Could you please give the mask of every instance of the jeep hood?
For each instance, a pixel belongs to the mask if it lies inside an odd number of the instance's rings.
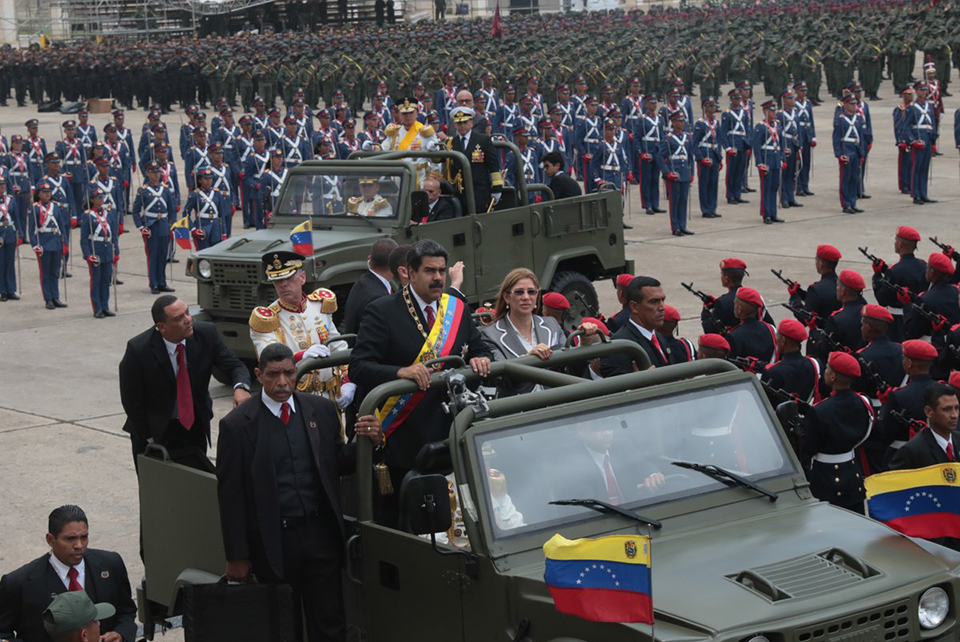
[[[254,260],[259,261],[262,255],[271,250],[292,251],[292,244],[289,238],[289,228],[272,228],[265,230],[259,230],[229,239],[197,253],[198,258],[219,259]],[[389,237],[389,231],[380,232],[372,227],[360,226],[345,226],[332,229],[313,230],[313,243],[316,257],[322,259],[328,254],[356,247],[364,247],[364,257],[370,246],[376,239]]]

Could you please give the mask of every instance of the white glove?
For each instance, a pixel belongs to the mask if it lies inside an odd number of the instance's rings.
[[[342,410],[349,406],[352,402],[354,398],[356,390],[356,384],[349,382],[341,384],[341,393],[336,399],[337,406]]]
[[[496,203],[499,203],[502,195],[501,192],[493,192],[491,196],[493,201]]]
[[[303,352],[302,359],[312,358],[324,358],[330,356],[331,352],[327,346],[319,344],[316,344],[311,346]]]

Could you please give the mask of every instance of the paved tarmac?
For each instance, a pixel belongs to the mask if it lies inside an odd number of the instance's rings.
[[[0,304],[0,448],[4,458],[0,482],[0,575],[46,552],[46,517],[52,508],[69,502],[85,508],[91,524],[90,546],[118,551],[126,561],[132,582],[138,583],[144,572],[138,556],[138,509],[137,484],[118,391],[117,367],[127,340],[150,326],[149,307],[154,298],[149,292],[141,241],[135,229],[121,238],[119,315],[116,319],[94,320],[87,295],[89,283],[74,233],[74,277],[67,280],[67,309],[46,311],[39,293],[38,270],[30,248],[21,248],[23,300]],[[805,285],[816,279],[812,258],[817,244],[831,242],[843,252],[840,269],[854,269],[869,279],[870,264],[856,249],[863,244],[892,263],[894,230],[901,224],[913,225],[924,235],[919,252],[924,257],[935,249],[925,238],[934,235],[960,246],[960,231],[954,219],[960,194],[958,155],[952,139],[953,112],[960,100],[948,98],[941,157],[934,158],[931,194],[939,203],[917,207],[896,188],[897,149],[894,144],[890,114],[898,100],[885,80],[880,101],[871,104],[876,141],[869,162],[866,191],[874,197],[859,204],[867,212],[855,215],[841,214],[838,196],[838,166],[831,149],[834,100],[815,108],[819,145],[814,151],[812,189],[817,195],[799,199],[805,207],[780,211],[786,224],[763,226],[759,212],[759,193],[745,195],[750,204],[727,206],[721,192],[720,219],[701,219],[693,185],[689,228],[697,235],[680,238],[671,236],[667,215],[644,215],[636,186],[631,194],[627,255],[636,261],[637,273],[655,276],[663,282],[670,303],[682,312],[681,334],[695,341],[699,334],[700,302],[680,287],[680,281],[692,281],[699,289],[720,295],[718,260],[735,255],[746,260],[751,275],[746,283],[761,290],[775,319],[784,319],[785,289],[768,270],[775,267]],[[58,123],[73,116],[37,114],[33,108],[0,108],[2,134],[25,133],[25,120],[38,117],[50,150],[59,135]],[[174,266],[172,285],[187,303],[197,302],[193,281],[184,276],[182,262]],[[231,407],[231,391],[214,382],[214,425]],[[610,282],[598,283],[603,313],[614,314],[617,306]],[[145,113],[127,111],[127,123],[138,140]],[[178,138],[180,118],[175,112],[164,117],[173,138]],[[110,115],[95,114],[90,120],[101,129]],[[759,178],[754,167],[750,186],[757,188]],[[182,640],[177,630],[164,639]]]

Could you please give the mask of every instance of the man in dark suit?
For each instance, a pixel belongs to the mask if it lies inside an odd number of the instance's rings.
[[[473,130],[474,109],[466,107],[457,107],[450,112],[457,134],[448,139],[449,149],[463,153],[470,163],[472,178],[475,208],[476,213],[485,213],[500,200],[503,183],[498,153],[490,138]],[[462,184],[463,177],[462,170],[451,161],[447,161],[447,179],[454,185]],[[464,215],[469,212],[465,190],[461,189],[461,199]]]
[[[353,285],[347,297],[344,320],[342,327],[345,334],[355,334],[358,330],[367,306],[373,300],[392,293],[393,287],[390,281],[392,276],[390,269],[390,254],[397,247],[397,243],[391,239],[382,239],[375,242],[367,259],[368,271],[362,274]]]
[[[956,461],[960,453],[960,442],[955,432],[960,412],[960,407],[955,390],[949,385],[939,382],[933,382],[924,390],[924,411],[928,426],[916,434],[904,445],[898,449],[888,465],[890,470],[913,469]]]
[[[545,174],[549,180],[547,184],[553,192],[555,200],[558,200],[582,195],[582,191],[578,182],[573,179],[564,172],[564,160],[562,155],[557,151],[546,153],[541,159],[541,163]]]
[[[249,398],[250,377],[247,368],[222,342],[214,325],[210,323],[194,323],[186,304],[171,294],[156,298],[151,311],[155,327],[130,339],[119,367],[121,401],[127,416],[123,429],[131,435],[134,460],[145,450],[148,443],[156,443],[180,452],[198,449],[204,454],[210,439],[210,424],[213,414],[209,385],[213,367],[219,368],[233,381],[235,406]]]
[[[296,368],[292,351],[283,344],[271,344],[262,350],[255,373],[263,388],[260,396],[239,406],[221,420],[217,451],[218,494],[228,580],[245,581],[252,572],[260,582],[288,583],[293,589],[294,622],[297,626],[297,640],[303,640],[300,612],[305,614],[309,642],[345,640],[345,626],[340,571],[344,532],[340,500],[339,475],[351,473],[355,467],[355,442],[345,445],[340,442],[340,424],[334,403],[325,398],[296,392]],[[382,436],[376,416],[358,417],[355,432],[379,445]]]
[[[423,190],[428,194],[428,214],[416,223],[421,224],[444,220],[449,220],[457,217],[457,213],[449,199],[450,197],[441,198],[441,191],[439,181],[431,178],[424,181],[423,186]]]
[[[404,474],[414,467],[417,455],[424,444],[445,440],[448,436],[451,417],[441,410],[441,391],[429,388],[431,374],[443,368],[431,369],[424,365],[425,361],[441,355],[463,355],[475,372],[484,378],[489,374],[491,356],[464,302],[457,297],[444,293],[448,254],[442,246],[430,239],[422,239],[413,245],[407,255],[409,285],[393,295],[381,298],[369,304],[360,328],[358,341],[353,351],[349,368],[351,380],[358,384],[360,396],[381,384],[399,379],[410,379],[418,384],[419,392],[384,402],[383,429],[387,437],[386,458],[395,488],[399,489]],[[435,323],[441,323],[442,334],[431,341],[431,331]],[[383,519],[388,520],[393,516],[386,514]]]
[[[626,299],[630,312],[629,320],[617,331],[612,335],[612,339],[625,339],[638,343],[647,354],[653,367],[662,367],[670,364],[665,352],[666,338],[657,331],[663,325],[665,309],[665,295],[659,281],[651,277],[639,276],[632,280],[626,290]],[[641,366],[635,363],[629,355],[616,354],[602,359],[600,363],[600,373],[604,377],[631,373]]]
[[[113,615],[101,621],[101,642],[134,642],[137,630],[135,619],[137,608],[131,597],[131,588],[123,561],[118,553],[88,548],[88,519],[78,506],[66,505],[53,510],[48,519],[47,542],[52,551],[0,578],[0,639],[12,642],[44,642],[49,639],[44,629],[42,615],[56,595],[70,591],[84,591],[93,601],[112,605],[116,611]]]

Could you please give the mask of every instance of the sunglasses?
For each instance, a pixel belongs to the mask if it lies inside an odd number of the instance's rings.
[[[526,295],[530,297],[535,297],[539,295],[539,290],[531,288],[532,289],[515,289],[511,292],[513,296],[520,297]]]

